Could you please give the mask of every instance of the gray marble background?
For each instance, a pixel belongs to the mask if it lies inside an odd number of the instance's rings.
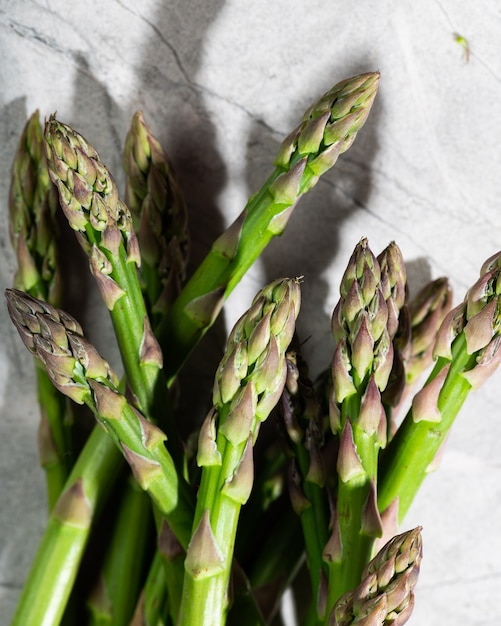
[[[240,212],[249,194],[255,191],[267,174],[279,142],[298,121],[304,109],[335,82],[356,73],[379,69],[382,75],[379,95],[368,123],[349,152],[298,207],[284,236],[273,243],[230,299],[225,319],[228,325],[242,312],[255,290],[267,280],[282,275],[304,275],[304,303],[299,325],[315,373],[327,366],[332,348],[328,319],[338,296],[338,281],[355,243],[365,235],[376,253],[395,239],[409,264],[410,288],[414,291],[431,277],[450,276],[458,303],[477,276],[482,261],[501,247],[501,216],[499,212],[501,123],[501,5],[493,0],[462,2],[451,0],[311,1],[277,0],[118,1],[4,0],[0,1],[0,232],[2,289],[10,285],[15,266],[8,238],[7,201],[11,161],[24,121],[38,107],[43,118],[56,110],[60,119],[73,125],[95,146],[120,182],[120,152],[132,113],[140,108],[172,158],[188,201],[193,234],[194,263],[202,257],[214,236]],[[412,626],[500,625],[501,413],[499,372],[465,407],[453,431],[439,472],[427,480],[404,525],[424,525],[424,558]],[[44,526],[45,512],[44,480],[37,461],[36,434],[38,421],[32,365],[2,307],[0,314],[0,612],[2,624],[8,622]],[[110,343],[105,313],[94,293],[83,262],[73,275],[74,310],[90,337],[113,363],[117,356]],[[189,371],[208,389],[212,374],[194,363]],[[204,343],[204,352],[217,362],[218,332]],[[460,33],[470,44],[469,60],[453,35]]]

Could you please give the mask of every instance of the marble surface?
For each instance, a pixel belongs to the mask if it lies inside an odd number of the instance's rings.
[[[344,2],[333,0],[240,2],[236,0],[119,1],[3,0],[0,4],[0,241],[3,257],[0,272],[2,290],[11,284],[15,261],[8,241],[7,204],[10,164],[23,123],[36,107],[44,117],[56,110],[60,119],[76,127],[95,146],[120,182],[120,151],[130,118],[140,108],[172,157],[187,197],[193,229],[194,261],[201,258],[214,236],[240,212],[248,196],[266,176],[278,144],[299,119],[305,107],[340,79],[364,71],[381,70],[381,89],[369,121],[351,149],[298,207],[283,238],[275,241],[228,302],[227,325],[239,315],[259,285],[280,275],[304,275],[304,304],[298,328],[311,337],[306,347],[315,373],[327,365],[332,349],[328,319],[338,296],[338,282],[353,246],[365,235],[376,253],[396,239],[409,263],[410,289],[414,291],[431,277],[450,276],[458,303],[477,276],[482,261],[501,247],[500,176],[501,102],[501,7],[493,0],[465,3],[448,0],[395,0]],[[425,552],[412,626],[464,624],[490,626],[500,623],[501,540],[500,379],[500,373],[469,399],[449,439],[440,470],[426,481],[404,525],[423,524]],[[0,313],[0,612],[2,624],[8,622],[44,526],[45,506],[43,477],[37,463],[36,434],[38,421],[32,365],[3,309]],[[104,312],[85,277],[73,279],[77,292],[84,283],[89,297],[79,299],[77,313],[92,338],[113,363],[117,356],[109,341],[109,326],[94,323]],[[465,36],[470,46],[469,59],[453,34]],[[201,380],[208,388],[211,375],[201,370]]]

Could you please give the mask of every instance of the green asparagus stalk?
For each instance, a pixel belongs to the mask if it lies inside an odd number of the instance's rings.
[[[155,327],[159,314],[163,314],[179,291],[181,283],[185,279],[188,248],[187,217],[184,199],[172,172],[172,168],[160,145],[146,124],[142,112],[137,112],[134,116],[126,139],[123,158],[123,166],[127,176],[125,200],[131,211],[134,230],[137,234],[141,256],[140,281],[148,316]],[[170,559],[163,559],[164,566],[173,574],[168,576],[169,594],[169,607],[174,623],[178,613],[183,567],[173,567]],[[152,615],[157,609],[152,607],[152,594],[147,592],[144,608],[150,621],[155,619]],[[174,589],[176,580],[179,579],[178,589]],[[129,526],[129,531],[137,535],[133,529]]]
[[[378,499],[379,510],[383,511],[391,506],[398,506],[398,520],[402,520],[426,475],[433,467],[433,462],[449,431],[460,409],[471,390],[478,388],[498,367],[501,357],[500,343],[501,303],[499,295],[501,291],[501,253],[497,253],[483,264],[479,280],[469,289],[462,304],[451,310],[441,325],[434,348],[436,364],[423,387],[414,397],[411,408],[384,454],[382,460]]]
[[[260,522],[266,531],[257,545],[252,543],[250,547],[254,547],[257,553],[250,567],[249,574],[249,580],[257,600],[267,623],[271,622],[279,610],[284,593],[291,585],[304,562],[304,539],[303,530],[298,517],[291,511],[289,503],[285,509],[270,519],[265,518]]]
[[[368,116],[378,88],[379,72],[352,77],[337,84],[306,112],[300,125],[284,140],[275,161],[275,169],[259,191],[252,196],[244,210],[231,226],[214,242],[208,254],[183,289],[168,313],[159,330],[159,337],[168,337],[170,349],[166,355],[166,375],[169,381],[174,378],[188,354],[214,321],[226,298],[273,237],[282,233],[299,198],[316,184],[320,176],[334,165],[339,155],[349,148]]]
[[[180,541],[186,546],[189,538],[192,517],[191,494],[176,472],[171,458],[164,445],[165,436],[159,429],[148,422],[128,404],[124,396],[118,393],[116,376],[112,373],[109,367],[85,340],[72,320],[68,327],[68,317],[63,313],[32,299],[28,300],[19,293],[10,291],[8,295],[10,312],[25,343],[44,363],[52,380],[57,387],[77,402],[87,404],[93,411],[103,427],[111,436],[131,466],[139,485],[148,491],[163,514],[172,522]],[[60,322],[63,318],[66,327]]]
[[[332,330],[337,343],[332,364],[332,390],[330,404],[330,419],[332,432],[340,437],[337,465],[338,480],[337,497],[332,526],[332,535],[324,550],[324,558],[329,566],[327,615],[337,599],[344,593],[358,584],[363,570],[370,558],[374,540],[382,535],[382,524],[376,505],[378,453],[386,444],[386,417],[380,394],[387,385],[393,362],[393,347],[388,325],[388,305],[382,290],[387,279],[381,280],[381,268],[364,238],[356,247],[341,282],[341,298],[333,313]],[[397,291],[404,291],[404,287],[397,287]],[[397,325],[394,319],[392,333]]]
[[[18,267],[14,282],[15,287],[56,306],[60,304],[62,292],[61,272],[57,262],[57,228],[56,211],[58,206],[56,189],[51,182],[43,154],[43,140],[38,110],[28,120],[22,134],[12,168],[9,202],[10,238],[17,257]],[[66,400],[54,387],[41,366],[35,364],[41,417],[39,432],[39,449],[40,461],[46,475],[49,511],[53,507],[69,474],[73,460],[71,429],[71,417]]]
[[[133,618],[130,623],[130,626],[166,626],[167,622],[164,618],[168,613],[167,605],[168,600],[164,566],[160,552],[156,550],[146,581],[144,588],[139,598]]]
[[[129,623],[135,607],[136,600],[142,585],[146,568],[144,561],[148,553],[148,545],[153,523],[151,508],[147,494],[141,490],[130,474],[125,482],[118,507],[118,515],[110,536],[102,569],[87,601],[90,617],[87,622],[88,626],[118,626]]]
[[[151,329],[137,274],[140,258],[136,234],[132,226],[132,219],[129,209],[119,197],[115,182],[95,150],[84,138],[69,127],[51,117],[45,127],[45,149],[51,177],[59,192],[60,203],[70,225],[77,233],[77,239],[89,256],[91,269],[105,303],[109,310],[120,349],[130,391],[138,409],[150,419],[158,419],[169,410],[169,399],[162,371],[162,352]],[[167,419],[162,422],[169,438],[169,446],[179,462],[181,455],[175,430],[172,420]]]
[[[50,517],[19,601],[13,625],[43,625],[59,624],[68,600],[94,523],[119,474],[119,470],[123,465],[121,456],[113,442],[102,429],[96,428],[92,433],[80,454]],[[79,331],[81,327],[67,316],[63,316],[63,320],[68,323],[70,328]],[[45,372],[44,366],[40,362],[39,369]],[[55,389],[52,380],[48,377],[51,386]]]
[[[286,457],[277,439],[273,438],[264,450],[260,452],[259,463],[256,468],[251,496],[241,512],[235,553],[239,562],[246,571],[257,555],[255,545],[256,534],[258,527],[263,534],[269,530],[267,524],[263,524],[263,519],[268,518],[274,521],[275,517],[273,510],[275,506],[280,507],[286,497],[285,489],[286,485],[285,469],[286,465]]]
[[[278,407],[282,425],[293,455],[294,466],[290,481],[292,504],[301,521],[308,566],[312,587],[312,598],[319,598],[322,576],[327,577],[327,569],[322,556],[324,548],[328,540],[328,503],[325,489],[326,475],[322,454],[324,439],[321,408],[313,384],[310,380],[306,363],[302,357],[299,348],[299,342],[296,337],[286,355],[287,363],[287,376],[284,391]],[[317,612],[322,612],[319,606]]]
[[[177,623],[181,598],[184,568],[185,551],[164,518],[158,524],[159,528],[157,544],[157,548],[148,575],[144,589],[139,601],[131,626],[162,626],[169,617],[171,625]]]
[[[384,546],[364,570],[361,583],[353,590],[346,593],[338,600],[330,616],[329,626],[401,626],[407,622],[412,612],[414,604],[414,588],[417,582],[422,554],[421,528],[419,527],[393,538]]]
[[[51,379],[57,388],[77,402],[87,401],[95,413],[99,407],[105,411],[104,420],[110,419],[107,431],[113,433],[113,439],[100,428],[95,429],[84,448],[47,528],[19,603],[16,624],[42,624],[46,626],[58,624],[69,596],[89,535],[92,522],[116,476],[122,460],[117,447],[134,466],[138,481],[147,474],[141,486],[157,493],[163,501],[165,494],[178,500],[176,489],[179,482],[170,457],[162,443],[164,435],[127,404],[125,398],[116,392],[116,378],[107,365],[81,335],[81,328],[75,320],[63,312],[16,290],[6,290],[9,312],[25,344],[43,361]],[[78,532],[71,532],[72,538],[68,543],[67,525],[73,525],[72,517],[66,520],[66,510],[72,511],[83,497],[89,505],[85,518],[78,525]],[[187,493],[183,482],[180,498],[185,502],[180,507],[187,545],[192,516],[191,493]],[[129,444],[120,448],[119,428],[114,428],[121,408],[126,417],[125,422]],[[76,505],[67,501],[75,492],[74,482],[78,487]],[[157,480],[155,474],[163,471],[165,476]],[[161,486],[162,481],[168,483],[168,490]],[[81,484],[91,486],[82,492]],[[159,463],[154,457],[158,454],[161,458]],[[45,616],[46,621],[42,622],[39,616]],[[73,362],[75,372],[70,371]],[[64,516],[58,511],[62,508]]]
[[[125,367],[129,388],[134,404],[152,420],[160,419],[168,437],[168,446],[179,468],[183,463],[180,441],[171,416],[170,400],[162,370],[162,356],[160,348],[152,332],[144,300],[141,293],[136,270],[140,260],[137,242],[129,210],[119,198],[115,183],[94,149],[79,135],[70,128],[51,119],[46,127],[47,151],[53,179],[58,186],[64,211],[72,227],[77,230],[80,243],[89,254],[91,268],[111,315]],[[168,174],[161,150],[151,136],[147,138],[154,153],[143,210],[148,222],[158,222],[159,204],[167,181],[172,192],[175,184],[171,175],[168,181],[163,180]],[[169,246],[170,254],[179,253],[172,263],[172,271],[183,272],[180,244],[185,224],[183,220],[183,205],[178,197],[177,213],[172,220],[172,229],[179,237]],[[152,251],[152,238],[145,235],[146,222],[143,221],[142,240],[146,263],[146,274],[151,285],[155,285],[155,274],[150,265],[156,258]],[[138,183],[139,170],[130,163],[129,172],[137,193],[131,197],[136,209],[142,191]],[[164,250],[155,270],[165,274],[169,251]],[[135,157],[140,161],[144,156],[139,148],[136,143]],[[158,292],[155,301],[162,296]],[[145,139],[144,127],[141,138]],[[168,296],[165,288],[164,299]]]
[[[279,399],[285,382],[286,373],[285,352],[292,338],[299,309],[300,294],[298,281],[284,279],[270,284],[257,295],[249,311],[242,316],[230,333],[226,351],[216,373],[213,398],[214,407],[209,413],[201,429],[197,461],[203,469],[192,533],[185,563],[185,575],[179,625],[195,625],[224,624],[228,605],[228,589],[236,531],[240,509],[250,496],[253,480],[253,447],[261,422],[265,420]]]
[[[126,140],[123,158],[124,169],[127,175],[125,201],[131,211],[141,253],[142,263],[140,270],[143,290],[154,328],[159,320],[159,315],[164,315],[177,295],[185,279],[189,245],[188,241],[187,214],[183,196],[174,176],[172,168],[161,146],[146,124],[142,112],[137,112],[133,118]]]
[[[162,515],[166,517],[180,543],[186,548],[189,540],[192,517],[192,495],[182,477],[177,472],[171,456],[164,445],[165,435],[159,428],[144,418],[118,390],[118,379],[108,364],[85,339],[77,322],[66,313],[16,290],[6,290],[9,313],[26,347],[43,362],[54,385],[63,393],[79,404],[87,404],[100,424],[111,437],[131,467],[138,484],[149,493]]]
[[[241,511],[235,548],[235,557],[247,573],[250,586],[266,623],[271,623],[279,609],[283,593],[288,588],[304,558],[304,552],[302,528],[298,517],[293,512],[287,490],[287,478],[286,474],[287,460],[283,444],[276,438],[272,438],[269,444],[261,450],[258,457],[251,496]],[[229,618],[234,614],[236,608],[232,605]]]
[[[72,470],[61,495],[53,508],[26,581],[21,594],[11,626],[59,626],[73,586],[91,530],[94,520],[98,518],[101,509],[122,466],[122,458],[111,439],[100,429],[95,429],[89,437]]]

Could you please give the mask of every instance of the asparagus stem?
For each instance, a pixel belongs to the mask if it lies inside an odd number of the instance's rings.
[[[52,178],[58,187],[63,208],[71,226],[78,232],[80,242],[89,255],[91,268],[110,313],[120,349],[133,402],[151,421],[160,420],[167,434],[169,449],[178,467],[183,467],[183,458],[179,437],[172,418],[170,400],[162,370],[162,356],[158,343],[152,333],[136,270],[139,260],[136,237],[132,225],[132,219],[128,209],[119,198],[115,183],[94,149],[76,132],[52,118],[45,127],[46,149]],[[161,163],[159,149],[154,145],[154,168],[149,185],[148,208],[158,210],[161,182],[157,173],[166,169]],[[151,249],[145,249],[147,262],[152,260]],[[185,493],[185,500],[189,502],[189,496]],[[145,216],[151,218],[151,211]]]
[[[168,610],[164,613],[169,616],[173,624],[177,623],[180,608],[184,570],[185,551],[178,541],[169,525],[164,520],[160,520],[158,535],[158,552],[162,559],[163,571],[163,578],[167,594],[167,604]],[[146,601],[150,601],[147,595]]]
[[[284,431],[287,435],[288,443],[295,460],[293,482],[291,494],[293,506],[300,517],[303,531],[307,562],[312,586],[312,598],[320,598],[321,581],[327,576],[327,568],[323,560],[323,551],[328,539],[328,504],[325,489],[325,470],[321,454],[323,443],[323,433],[321,408],[312,383],[308,375],[308,368],[299,351],[299,342],[296,338],[287,354],[287,364],[288,372],[279,412]],[[294,490],[301,490],[302,494],[298,497]],[[322,606],[317,606],[317,613],[322,611]]]
[[[279,399],[285,382],[286,367],[284,354],[294,332],[295,320],[299,311],[300,292],[298,282],[284,279],[270,284],[257,295],[249,311],[240,318],[229,336],[227,349],[217,372],[214,387],[214,409],[209,414],[200,434],[198,460],[203,469],[191,539],[185,563],[185,573],[179,625],[195,625],[224,624],[228,605],[228,588],[237,524],[241,507],[249,498],[253,480],[253,447],[259,428]]]
[[[369,247],[365,238],[356,247],[341,282],[341,298],[333,313],[332,328],[337,343],[332,366],[332,393],[330,403],[330,419],[333,433],[341,435],[337,463],[338,482],[336,508],[333,520],[332,536],[323,553],[329,567],[327,615],[338,598],[359,583],[361,574],[370,557],[374,540],[382,535],[382,524],[376,506],[378,452],[386,443],[386,418],[380,394],[386,388],[393,362],[393,350],[390,331],[395,332],[398,322],[398,307],[391,302],[392,291],[403,293],[406,289],[401,285],[385,294],[384,290],[389,281]],[[401,273],[397,283],[404,280],[405,273]]]
[[[46,477],[48,509],[51,511],[63,489],[70,472],[73,463],[71,417],[71,412],[66,399],[53,385],[43,368],[35,361],[35,367],[37,382],[37,396],[40,407],[41,417],[38,434],[40,463],[45,471]]]
[[[441,417],[439,422],[429,421],[421,421],[415,422],[412,409],[408,413],[389,445],[382,459],[380,474],[378,496],[378,508],[383,512],[393,501],[398,500],[398,521],[402,521],[423,481],[428,473],[436,456],[471,389],[470,383],[460,375],[462,371],[473,366],[475,361],[466,351],[464,337],[459,337],[454,346],[452,363],[441,390],[437,405]],[[445,373],[446,359],[440,359],[422,389],[430,389],[429,385],[441,373]]]
[[[87,602],[87,606],[90,611],[88,626],[102,626],[106,624],[117,626],[128,624],[132,616],[138,594],[143,580],[144,564],[148,551],[148,539],[152,524],[152,514],[148,496],[140,488],[130,475],[125,482],[118,509],[117,517],[99,576]]]
[[[267,622],[269,622],[278,611],[283,593],[290,585],[304,560],[304,540],[302,527],[297,516],[292,514],[288,506],[284,512],[279,512],[269,523],[266,519],[261,523],[266,524],[267,532],[262,541],[257,547],[259,551],[249,569],[249,580],[257,598]]]
[[[165,626],[166,622],[163,617],[167,615],[168,611],[168,604],[167,583],[165,577],[165,571],[162,556],[158,550],[157,550],[152,561],[145,584],[144,588],[139,598],[133,618],[130,623],[130,626]]]
[[[479,279],[467,293],[464,302],[450,312],[443,321],[438,334],[434,350],[437,362],[423,388],[414,398],[411,408],[387,449],[382,459],[378,503],[379,508],[382,512],[394,503],[398,502],[398,519],[402,520],[427,473],[433,468],[432,464],[469,392],[478,387],[498,366],[501,358],[500,343],[500,302],[501,282],[499,278],[501,271],[501,252],[484,262]]]
[[[14,281],[14,287],[57,306],[60,302],[62,293],[61,274],[57,261],[57,222],[55,214],[58,206],[56,189],[51,182],[43,154],[43,140],[38,110],[28,120],[23,131],[12,167],[9,201],[9,214],[10,238],[18,260],[18,268]],[[66,400],[53,386],[43,369],[37,366],[36,371],[38,394],[41,416],[39,431],[39,446],[40,462],[46,473],[49,512],[60,494],[73,464],[71,417]]]
[[[158,545],[149,571],[144,589],[136,609],[134,619],[130,626],[147,626],[164,624],[163,620],[169,618],[171,624],[177,624],[181,598],[184,568],[185,551],[180,544],[166,521],[155,510],[158,533]]]
[[[140,263],[137,240],[132,225],[132,218],[129,210],[119,197],[116,184],[95,150],[86,140],[67,125],[62,124],[53,117],[47,123],[45,129],[45,147],[51,178],[58,188],[61,205],[70,225],[78,234],[78,239],[85,251],[89,254],[91,270],[110,313],[122,357],[128,384],[138,409],[150,419],[158,420],[167,415],[161,422],[169,439],[168,447],[180,466],[182,457],[178,435],[170,415],[170,400],[162,370],[162,354],[157,341],[151,329],[137,274],[137,267]]]
[[[164,445],[165,434],[132,407],[118,389],[118,380],[108,364],[84,338],[79,324],[68,314],[16,290],[6,290],[9,313],[26,347],[46,365],[48,375],[58,389],[79,404],[86,403],[125,457],[141,487],[148,492],[172,527],[180,543],[186,548],[189,539],[192,516],[192,496],[187,485],[177,472],[171,456]]]
[[[121,457],[109,437],[100,429],[95,429],[91,434],[76,462],[60,497],[52,511],[18,603],[11,626],[58,626],[63,615],[89,536],[92,524],[96,518],[122,466]]]
[[[273,237],[282,233],[298,199],[315,185],[321,175],[333,166],[341,153],[348,149],[368,116],[378,88],[379,73],[375,72],[348,79],[336,85],[306,112],[301,123],[283,143],[275,162],[275,169],[263,186],[249,201],[243,212],[227,230],[215,241],[206,257],[181,292],[161,324],[158,335],[162,346],[164,336],[169,339],[169,349],[165,356],[166,375],[169,382],[173,379],[191,350],[215,320],[224,301]]]

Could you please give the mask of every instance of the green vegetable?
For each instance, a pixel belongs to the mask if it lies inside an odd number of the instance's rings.
[[[292,338],[300,304],[300,293],[297,281],[284,279],[270,284],[257,294],[249,311],[242,316],[231,332],[225,353],[216,373],[213,398],[214,408],[209,413],[201,429],[197,461],[203,469],[193,526],[193,531],[185,562],[185,577],[179,622],[182,625],[204,625],[224,623],[228,600],[228,587],[236,531],[240,509],[249,498],[254,480],[253,449],[260,427],[280,398],[285,382],[286,371],[285,352]]]
[[[381,396],[387,384],[393,364],[393,346],[390,331],[394,334],[398,325],[398,311],[404,292],[404,273],[400,272],[394,281],[386,269],[383,276],[378,262],[364,238],[356,247],[341,282],[341,298],[333,313],[332,330],[337,343],[332,364],[332,390],[330,404],[330,421],[332,432],[340,437],[337,465],[338,482],[336,506],[331,537],[323,555],[329,568],[328,612],[340,596],[359,582],[362,571],[370,557],[374,540],[382,535],[382,524],[376,504],[378,456],[379,450],[386,445],[386,418]]]
[[[57,225],[56,213],[58,206],[56,189],[51,182],[43,154],[43,138],[37,110],[27,122],[22,134],[12,168],[9,201],[9,213],[10,239],[16,254],[18,267],[14,282],[16,288],[56,305],[60,305],[62,296],[61,270],[58,264]],[[69,474],[73,460],[72,416],[65,398],[53,386],[42,367],[35,363],[41,419],[39,429],[39,448],[40,462],[46,473],[49,511],[54,506]]]
[[[225,300],[273,237],[282,234],[298,200],[315,185],[321,175],[334,165],[339,155],[349,149],[368,116],[378,89],[379,72],[354,77],[338,83],[304,114],[302,122],[284,141],[275,160],[275,169],[259,191],[251,197],[245,209],[235,221],[213,244],[208,254],[183,289],[161,325],[160,335],[169,338],[169,351],[166,357],[166,374],[169,380],[176,375],[190,351],[213,323]]]
[[[92,146],[72,128],[50,117],[43,136],[36,113],[26,126],[13,167],[10,202],[11,240],[19,263],[13,289],[6,290],[7,308],[24,344],[36,359],[42,414],[42,462],[46,468],[51,512],[13,621],[12,626],[65,626],[80,621],[91,626],[205,626],[282,624],[278,608],[287,587],[297,595],[298,620],[303,626],[405,624],[411,613],[421,557],[421,528],[395,536],[374,556],[404,516],[467,396],[495,371],[501,360],[501,252],[486,261],[463,303],[451,310],[452,296],[446,278],[430,282],[414,297],[408,293],[405,263],[394,241],[376,257],[364,238],[357,245],[343,275],[331,327],[335,345],[330,369],[314,383],[295,331],[300,302],[299,279],[277,279],[262,289],[232,329],[216,373],[207,415],[193,435],[186,439],[185,417],[171,399],[171,389],[185,360],[213,323],[228,295],[273,237],[282,234],[296,203],[349,147],[368,116],[378,88],[379,73],[367,73],[340,82],[307,111],[299,125],[282,144],[270,177],[250,200],[239,218],[214,242],[206,257],[185,284],[189,235],[185,202],[165,153],[139,112],[134,117],[125,143],[126,203],[120,197],[114,179]],[[90,270],[110,313],[125,372],[121,381],[85,336],[81,325],[61,308],[55,222],[56,188],[63,213],[89,258]],[[70,455],[67,399],[89,406],[97,421],[76,459]],[[435,364],[400,425],[395,417],[434,358]],[[201,394],[199,381],[192,380],[192,388]]]
[[[447,314],[438,332],[434,349],[436,364],[422,389],[414,396],[411,408],[384,454],[381,470],[378,501],[380,510],[384,511],[394,502],[398,503],[398,519],[402,520],[427,473],[433,468],[432,464],[450,429],[461,407],[472,389],[478,388],[498,367],[501,357],[500,343],[501,309],[499,294],[501,290],[501,254],[497,253],[482,265],[480,278],[468,291],[463,302]]]

